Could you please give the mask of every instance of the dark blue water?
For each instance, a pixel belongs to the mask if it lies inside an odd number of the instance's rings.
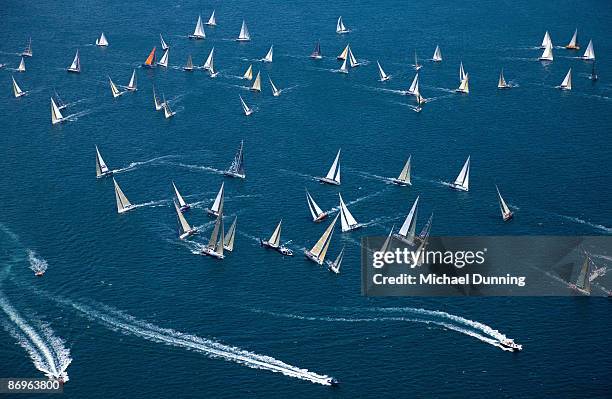
[[[0,71],[2,81],[0,155],[0,299],[4,329],[0,334],[0,377],[42,377],[31,357],[45,348],[70,350],[68,397],[124,397],[197,396],[396,397],[400,396],[605,397],[610,391],[610,301],[595,298],[521,299],[370,299],[360,296],[359,236],[385,234],[402,220],[417,195],[421,196],[420,226],[429,212],[435,213],[432,235],[612,234],[610,175],[612,103],[610,26],[612,10],[609,1],[561,2],[375,2],[209,2],[205,4],[145,2],[47,2],[28,4],[8,0],[0,10],[0,63],[10,64]],[[241,139],[245,140],[247,180],[225,180],[227,215],[239,217],[235,251],[220,262],[193,254],[196,245],[178,242],[170,181],[174,180],[188,200],[200,204],[186,214],[189,221],[205,230],[194,242],[206,243],[212,224],[204,212],[224,179],[217,171],[227,168]],[[310,223],[304,193],[306,186],[324,210],[336,206],[340,189],[356,219],[368,227],[346,235],[336,231],[329,253],[332,257],[347,245],[342,275],[336,276],[302,258],[300,251],[313,245],[326,226]],[[213,345],[204,338],[250,351],[323,375],[335,375],[343,384],[336,389],[285,375],[211,357]],[[592,64],[574,58],[583,53],[554,49],[555,61],[546,67],[537,61],[542,35],[549,29],[555,45],[565,45],[577,26],[583,50],[593,37],[600,79],[595,85],[587,78]],[[112,99],[106,76],[123,85],[158,42],[160,32],[170,45],[170,69],[138,70],[139,92]],[[131,202],[145,205],[123,215],[116,214],[112,181],[94,179],[94,147],[97,143],[110,168],[124,170],[115,176]],[[397,93],[407,88],[415,72],[410,69],[415,49],[425,65],[421,72],[421,93],[431,100],[420,114],[412,111],[413,99]],[[271,44],[275,49],[273,65],[252,64],[264,73],[263,93],[249,94],[240,78],[252,60],[262,58]],[[259,248],[256,237],[268,236],[283,217],[283,238],[299,255],[289,260]],[[466,333],[488,336],[473,320],[484,324],[526,345],[524,352],[514,355]],[[16,101],[10,94],[10,76],[28,37],[32,36],[34,57],[26,59],[27,73],[13,73],[23,89],[33,93]],[[66,113],[81,115],[64,125],[50,126],[49,98],[55,88],[70,106]],[[219,77],[213,81],[200,70],[189,74],[180,69],[190,53],[200,66],[213,45]],[[454,179],[468,154],[472,157],[470,193],[451,192],[440,182]],[[326,173],[339,147],[342,151],[342,187],[321,186],[311,178]],[[199,12],[206,19],[214,7],[219,25],[202,41],[188,41]],[[331,71],[340,67],[335,57],[349,41],[362,65],[345,76]],[[410,188],[391,187],[379,178],[398,175],[408,155],[412,155],[414,183]],[[177,115],[168,121],[153,109],[152,86],[171,100]],[[498,185],[517,215],[510,224],[500,220],[494,184]],[[28,249],[50,264],[45,277],[37,279],[29,269]],[[470,95],[454,94],[460,60],[470,75]],[[501,67],[517,88],[502,93],[495,88]],[[64,71],[79,48],[83,73],[71,76]],[[571,66],[574,78],[572,92],[554,90]],[[30,353],[22,347],[33,341],[20,322],[27,323],[43,342]],[[243,45],[234,41],[245,17],[253,40]],[[314,62],[307,57],[319,38],[325,59]],[[247,119],[240,111],[239,93],[257,111]],[[376,59],[394,79],[384,84],[377,81]],[[334,31],[338,14],[353,32],[340,37]],[[265,78],[268,73],[285,93],[273,98]],[[414,308],[448,312],[467,319],[459,322],[443,315],[424,314]],[[106,50],[91,45],[103,30],[111,44]],[[428,61],[438,43],[445,59],[440,65]],[[235,358],[226,348],[216,356]]]

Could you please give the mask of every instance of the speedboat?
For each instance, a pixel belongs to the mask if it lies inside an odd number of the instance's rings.
[[[326,380],[327,383],[332,386],[337,386],[339,385],[339,381],[336,378],[332,377],[328,377]]]
[[[522,345],[515,343],[513,339],[507,338],[500,341],[500,344],[505,347],[511,349],[515,352],[521,351],[522,349]]]

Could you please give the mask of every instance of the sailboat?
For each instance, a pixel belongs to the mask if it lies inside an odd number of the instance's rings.
[[[20,63],[17,69],[15,70],[18,72],[26,72],[26,67],[24,58],[22,57],[20,61]]]
[[[98,145],[95,146],[96,152],[96,178],[102,178],[104,177],[111,176],[113,173],[108,167],[104,161],[97,146]]]
[[[507,221],[513,218],[513,212],[511,211],[501,195],[497,185],[496,186],[496,191],[497,191],[500,208],[502,215],[503,221]]]
[[[596,71],[595,62],[595,60],[592,64],[592,71],[589,77],[588,78],[593,81],[597,81],[598,80],[598,76]]]
[[[412,65],[415,70],[417,71],[421,69],[422,67],[422,65],[418,63],[418,59],[416,51],[415,50],[414,64]]]
[[[251,64],[246,71],[243,76],[243,79],[250,80],[252,80],[253,76],[252,69],[252,64]]]
[[[79,50],[77,50],[74,58],[72,63],[67,69],[68,72],[79,73],[81,72],[81,67],[80,63]]]
[[[169,49],[168,49],[166,50],[165,50],[160,60],[157,64],[160,66],[167,68],[168,67],[169,53]]]
[[[178,223],[179,239],[183,240],[189,237],[198,233],[198,229],[194,227],[190,226],[178,205],[176,202],[173,202],[177,215]]]
[[[382,82],[389,80],[391,77],[391,75],[387,75],[382,68],[378,60],[377,62],[379,74],[379,80]]]
[[[109,44],[103,32],[102,32],[100,37],[97,39],[96,40],[96,45],[102,47],[107,47]]]
[[[339,194],[340,208],[341,220],[342,232],[346,232],[358,229],[358,228],[362,227],[362,224],[358,223],[348,209],[340,193]]]
[[[182,68],[186,71],[193,71],[194,66],[193,65],[192,56],[190,55],[189,54],[186,65]]]
[[[595,60],[595,55],[593,47],[593,43],[591,39],[588,44],[587,48],[585,52],[581,58],[584,60]]]
[[[308,191],[309,190],[306,190],[306,194],[308,206],[312,216],[314,222],[320,222],[325,219],[328,215],[328,213],[321,210],[321,209],[314,200]]]
[[[561,84],[561,85],[555,87],[557,88],[568,91],[572,89],[572,83],[571,68],[570,68]]]
[[[337,21],[336,33],[341,34],[345,34],[350,32],[350,30],[346,28],[346,27],[343,22],[342,17],[343,16],[340,16]]]
[[[124,94],[125,92],[126,91],[121,92],[117,87],[109,76],[109,82],[112,94],[114,98],[116,98]]]
[[[273,62],[273,45],[272,45],[266,55],[263,59],[261,59],[262,62],[271,63]]]
[[[470,162],[470,157],[469,155],[461,170],[459,174],[454,182],[449,184],[450,188],[462,191],[469,191],[469,184]]]
[[[213,47],[210,52],[203,66],[203,69],[206,70],[210,70],[213,64],[214,50],[215,48]]]
[[[131,204],[116,181],[114,177],[113,178],[114,188],[116,200],[117,210],[118,214],[124,213],[130,210],[135,208],[135,206]]]
[[[215,71],[213,60],[211,59],[209,70],[209,75],[211,78],[215,78],[218,76],[219,72]]]
[[[392,241],[393,233],[395,226],[396,225],[393,225],[383,244],[383,245],[379,251],[383,253],[383,254],[387,252],[390,247],[391,241]]]
[[[343,246],[343,247],[335,261],[332,262],[328,260],[327,262],[326,262],[330,271],[335,273],[338,274],[340,273],[340,268],[343,260],[345,248],[345,246]]]
[[[250,88],[251,91],[261,92],[261,81],[260,72],[259,70],[254,81],[251,87]]]
[[[500,72],[498,83],[498,89],[508,89],[512,87],[511,85],[507,83],[504,77],[503,72],[503,67]]]
[[[348,58],[345,58],[338,72],[348,74],[349,70],[348,72],[347,62]]]
[[[552,45],[548,45],[544,50],[542,54],[539,58],[540,61],[553,61],[553,56]]]
[[[580,47],[577,42],[577,27],[570,41],[565,47],[567,49],[575,50],[579,50],[580,48]]]
[[[333,230],[339,215],[337,215],[313,247],[309,250],[304,251],[305,256],[310,260],[320,265],[323,265],[325,258],[327,252],[333,235]]]
[[[550,35],[548,31],[546,31],[544,37],[542,41],[541,46],[542,49],[546,49],[548,47],[553,47],[553,44]]]
[[[235,40],[240,41],[250,41],[250,34],[248,30],[247,26],[244,20],[243,20],[240,32],[238,38]]]
[[[224,238],[223,242],[223,246],[225,250],[231,252],[233,251],[235,239],[237,222],[237,216],[236,216]]]
[[[199,14],[195,29],[193,34],[187,36],[191,39],[203,39],[206,37],[203,26],[201,18]]]
[[[155,67],[156,59],[156,47],[153,47],[153,48],[145,61],[142,65],[145,68],[153,68]]]
[[[459,75],[459,81],[462,82],[465,78],[466,73],[465,73],[463,65],[461,60],[460,64]]]
[[[268,240],[264,240],[260,239],[260,245],[263,247],[273,249],[277,251],[283,255],[289,256],[293,256],[293,252],[288,248],[282,245],[280,240],[282,227],[282,219],[281,219],[275,229],[271,236]]]
[[[128,86],[125,88],[129,91],[137,91],[137,79],[136,70],[134,69],[130,80]]]
[[[166,101],[165,96],[164,94],[163,96],[163,103],[164,115],[166,119],[173,117],[176,113],[177,112],[172,111],[168,102]]]
[[[209,19],[206,23],[206,25],[211,26],[217,26],[215,14],[215,10],[214,9]]]
[[[591,272],[591,264],[590,259],[587,254],[581,268],[577,279],[575,284],[569,284],[569,287],[583,294],[587,295],[591,295],[591,278],[590,280]]]
[[[222,184],[218,193],[211,207],[212,208],[206,208],[207,213],[211,216],[215,217],[219,215],[220,207],[221,209],[224,199],[224,182],[222,182]]]
[[[13,91],[15,98],[18,98],[27,94],[27,91],[23,91],[17,83],[14,77],[12,77],[12,83]]]
[[[244,142],[245,141],[241,140],[240,146],[228,170],[224,171],[224,175],[232,177],[240,178],[245,179],[244,158],[243,150]]]
[[[179,208],[181,212],[185,212],[190,209],[190,205],[185,201],[183,197],[178,190],[174,182],[175,181],[172,181],[172,185],[175,193],[176,201],[178,202]]]
[[[169,49],[169,46],[165,41],[161,33],[160,36],[160,43],[162,50],[166,50]]]
[[[406,94],[411,95],[416,95],[418,92],[419,94],[419,75],[417,71],[414,78]]]
[[[164,109],[164,103],[163,101],[159,101],[159,99],[156,95],[155,89],[153,86],[153,94],[155,107],[156,111],[160,111],[160,110]]]
[[[317,41],[315,45],[314,49],[310,56],[310,58],[315,59],[321,59],[323,58],[321,50],[320,41]]]
[[[350,44],[347,44],[347,45],[343,50],[337,57],[338,60],[346,60],[348,55],[348,53],[350,49]]]
[[[411,157],[410,155],[404,166],[400,174],[397,178],[390,178],[391,182],[397,185],[404,186],[411,185]]]
[[[469,92],[469,76],[466,72],[464,79],[461,82],[460,86],[455,90],[456,92],[461,93],[468,94]]]
[[[438,45],[437,45],[434,52],[432,59],[432,61],[437,62],[441,62],[442,60],[441,50],[440,49]]]
[[[225,237],[223,223],[223,202],[221,201],[219,208],[218,214],[216,216],[216,221],[208,243],[200,252],[204,255],[211,256],[218,259],[224,259],[224,239]]]
[[[268,76],[270,85],[271,85],[271,88],[273,96],[276,97],[280,96],[281,92],[275,85],[271,79],[270,76]]]
[[[351,48],[349,48],[348,53],[348,60],[349,58],[351,68],[357,67],[360,65],[361,65],[357,60],[355,56],[354,56]]]
[[[23,51],[20,55],[24,57],[32,57],[32,41],[31,37],[30,37],[27,45]]]
[[[406,244],[411,245],[415,245],[416,233],[416,224],[418,211],[419,195],[414,202],[398,233],[393,234],[393,237],[401,241]]]
[[[66,119],[61,113],[55,102],[53,98],[51,96],[51,116],[52,124],[57,124],[65,121]]]
[[[316,179],[322,183],[325,183],[335,185],[340,185],[340,162],[339,158],[340,156],[341,150],[339,149],[334,161],[326,176],[324,177],[319,177]]]
[[[254,111],[250,108],[248,106],[244,101],[242,97],[239,95],[244,114],[247,116],[251,115]]]

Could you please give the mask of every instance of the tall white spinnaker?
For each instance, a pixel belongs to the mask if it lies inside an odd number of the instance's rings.
[[[440,48],[437,44],[432,58],[432,61],[437,62],[441,62],[442,60],[442,56]]]
[[[130,202],[123,192],[114,178],[113,177],[114,188],[117,208],[117,212],[120,214],[128,211],[136,207],[130,203]]]
[[[580,49],[580,47],[577,41],[577,27],[569,43],[565,46],[566,48],[567,49],[576,50]]]
[[[559,89],[568,91],[572,89],[572,69],[570,68],[565,76],[564,80],[562,81],[561,85],[557,86]]]
[[[182,68],[186,71],[193,71],[194,67],[192,57],[193,56],[189,55],[186,63],[184,67]]]
[[[460,85],[455,91],[459,93],[469,94],[469,74],[466,73],[463,80],[461,81]]]
[[[343,22],[342,16],[340,16],[337,21],[336,32],[336,33],[341,34],[349,33],[350,31],[351,30],[347,29]]]
[[[351,68],[357,67],[358,66],[362,64],[360,63],[359,63],[353,53],[351,48],[349,46],[348,55],[348,59],[350,63]]]
[[[165,41],[161,33],[160,36],[160,42],[162,50],[166,50],[169,49],[169,46]]]
[[[16,99],[27,94],[27,91],[23,91],[17,83],[14,77],[12,75],[12,83],[13,93]]]
[[[550,35],[548,31],[546,31],[543,39],[541,44],[541,48],[544,49],[548,47],[553,47],[553,44]]]
[[[244,114],[247,116],[251,115],[254,111],[248,106],[240,95],[239,96]]]
[[[164,94],[163,97],[163,103],[164,115],[166,119],[168,119],[172,117],[176,114],[176,112],[172,110],[168,101],[166,101],[165,96]]]
[[[248,80],[252,80],[253,76],[252,67],[252,63],[247,69],[242,78]]]
[[[224,175],[232,177],[240,178],[244,179],[246,177],[245,173],[244,160],[244,142],[242,139],[239,148],[228,170],[224,171]]]
[[[81,72],[81,66],[80,61],[79,50],[77,49],[75,56],[72,63],[67,69],[68,72],[79,73]]]
[[[328,260],[327,263],[328,267],[330,271],[335,273],[338,274],[340,273],[340,268],[343,260],[345,248],[344,245],[336,259],[332,262]]]
[[[96,144],[95,148],[96,152],[96,178],[100,178],[112,175],[112,171],[109,169],[107,165],[103,159],[97,146]]]
[[[394,237],[410,245],[414,245],[415,242],[416,226],[418,210],[419,195],[414,202],[398,233],[393,234]]]
[[[340,185],[341,181],[340,176],[340,159],[341,149],[339,149],[331,167],[330,168],[326,176],[317,178],[320,182],[335,185]]]
[[[124,94],[125,92],[126,91],[121,92],[117,87],[110,77],[109,75],[109,82],[112,94],[114,98],[116,98]]]
[[[224,238],[225,238],[223,222],[223,201],[221,201],[215,223],[212,233],[208,243],[201,251],[202,254],[214,257],[218,259],[224,259]]]
[[[500,210],[502,214],[503,221],[507,221],[511,219],[512,219],[513,215],[512,211],[511,211],[501,195],[497,185],[496,184],[496,189],[498,197],[499,202]]]
[[[53,98],[51,96],[51,116],[52,124],[57,124],[62,122],[66,120],[61,113]]]
[[[217,26],[215,12],[215,10],[214,9],[211,15],[210,15],[209,19],[206,23],[206,25],[211,26]]]
[[[153,93],[154,103],[156,111],[160,111],[160,110],[164,109],[164,101],[160,101],[156,94],[155,88],[153,86]]]
[[[585,52],[581,58],[585,60],[595,60],[595,55],[593,47],[593,43],[592,40],[590,40],[586,49]]]
[[[412,95],[417,95],[415,94],[419,93],[419,76],[418,72],[417,72],[414,77],[410,86],[407,92],[407,94]]]
[[[160,66],[168,68],[169,54],[169,49],[168,49],[166,50],[165,50],[160,60],[157,64]]]
[[[410,155],[404,166],[402,170],[397,178],[393,178],[392,177],[391,182],[397,185],[404,186],[411,185],[411,157]]]
[[[261,79],[260,72],[259,70],[254,81],[251,87],[250,88],[251,91],[261,92]]]
[[[354,230],[363,226],[358,223],[349,210],[346,205],[340,193],[339,193],[340,209],[342,232],[346,232]]]
[[[107,47],[109,44],[103,32],[102,32],[100,37],[97,39],[96,40],[96,45],[102,47]]]
[[[243,20],[240,32],[238,38],[235,40],[240,41],[250,41],[250,34],[245,21]]]
[[[281,92],[281,90],[279,90],[273,82],[270,76],[268,76],[269,82],[270,83],[273,96],[276,97],[280,96]]]
[[[467,192],[469,189],[469,185],[470,163],[470,157],[469,155],[461,170],[459,174],[454,182],[449,184],[450,187],[454,189]]]
[[[223,244],[224,250],[231,252],[233,251],[234,247],[237,223],[237,216],[235,216],[233,221],[230,227],[225,235],[223,240]]]
[[[188,37],[192,39],[203,39],[206,37],[203,26],[202,20],[200,15],[199,14],[198,19],[193,34],[189,35]]]
[[[172,181],[172,184],[175,195],[176,201],[178,202],[179,208],[181,212],[184,212],[190,209],[190,205],[185,201],[183,197],[180,193],[176,186],[174,181]]]
[[[553,49],[552,45],[548,45],[544,50],[542,54],[539,58],[540,61],[553,61],[554,58],[552,49]]]
[[[173,202],[176,211],[178,223],[178,229],[179,237],[182,241],[192,235],[196,234],[199,231],[194,227],[193,227],[188,223],[179,206],[176,202]]]
[[[215,48],[213,47],[210,52],[203,66],[203,69],[206,70],[210,71],[213,66],[214,62],[214,52]]]
[[[224,201],[224,182],[222,182],[220,189],[217,194],[213,203],[211,207],[206,209],[207,213],[212,216],[218,216],[221,208]]]
[[[503,71],[503,67],[500,72],[499,78],[498,81],[498,89],[507,89],[512,87],[511,85],[507,83],[504,77]]]
[[[306,194],[308,206],[314,222],[319,222],[326,218],[328,214],[327,212],[322,211],[320,207],[318,205],[314,200],[308,191],[309,190],[306,190]]]
[[[266,55],[263,59],[261,59],[262,62],[271,63],[273,62],[273,44],[268,51]]]
[[[382,82],[389,80],[391,77],[391,75],[387,75],[382,68],[378,60],[377,62],[378,69],[379,75],[379,80]]]
[[[31,37],[30,37],[27,45],[20,55],[24,57],[32,57],[32,41]]]
[[[346,60],[348,56],[348,53],[350,49],[350,44],[347,44],[347,45],[343,50],[337,57],[338,60]]]
[[[137,91],[137,79],[136,70],[134,69],[130,80],[128,86],[125,88],[129,91]]]
[[[462,82],[464,80],[466,73],[465,73],[463,65],[461,60],[460,64],[459,75],[459,81]]]
[[[328,251],[332,236],[333,236],[333,230],[339,215],[336,216],[316,243],[310,250],[305,250],[304,253],[307,258],[320,265],[323,265],[327,251]]]
[[[26,66],[25,62],[24,57],[21,57],[21,59],[18,68],[15,70],[18,72],[26,72]]]

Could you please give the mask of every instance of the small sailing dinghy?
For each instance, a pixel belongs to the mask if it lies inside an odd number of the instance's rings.
[[[114,177],[113,178],[114,187],[115,195],[116,199],[117,211],[120,214],[127,212],[135,208],[135,206],[131,204],[120,187],[119,186]]]
[[[549,47],[553,48],[553,44],[550,35],[548,31],[546,31],[540,47],[540,48],[545,49]]]
[[[465,94],[469,94],[469,76],[466,72],[464,79],[461,82],[460,86],[455,90],[456,92]]]
[[[585,254],[586,255],[575,284],[569,284],[570,288],[579,292],[585,295],[591,295],[591,278],[590,280],[591,272],[591,262],[589,257]]]
[[[327,251],[328,251],[332,236],[333,236],[333,231],[339,215],[336,216],[316,243],[310,250],[305,250],[304,253],[306,258],[320,265],[323,265]]]
[[[408,95],[417,95],[415,94],[419,93],[419,75],[417,71],[409,88],[406,93]]]
[[[572,89],[572,76],[571,72],[572,72],[571,68],[570,68],[561,84],[561,85],[555,87],[562,90],[569,91]]]
[[[553,56],[552,45],[548,45],[544,50],[542,54],[539,58],[540,61],[553,61],[554,57]]]
[[[74,58],[72,63],[67,69],[68,72],[76,73],[80,73],[81,71],[81,67],[79,54],[79,50],[77,50]]]
[[[109,76],[109,82],[112,94],[114,98],[116,98],[124,94],[125,92],[126,91],[121,92],[117,87]]]
[[[412,185],[411,182],[411,157],[410,155],[404,166],[400,174],[397,178],[391,178],[390,181],[394,184],[401,186],[405,186]]]
[[[18,72],[26,72],[26,67],[24,58],[22,57],[20,61],[20,63],[17,69],[15,70]]]
[[[339,149],[333,163],[325,177],[320,177],[316,178],[319,182],[324,183],[335,185],[340,185],[340,160],[339,158],[341,153],[341,149]]]
[[[351,68],[357,67],[361,65],[361,63],[359,63],[353,53],[351,48],[349,48],[348,53],[348,57],[350,64]]]
[[[16,99],[17,98],[27,95],[27,91],[23,91],[17,83],[14,77],[12,75],[12,81],[13,93]]]
[[[248,30],[247,26],[244,20],[243,20],[240,32],[238,38],[237,37],[236,41],[242,41],[240,42],[246,41],[250,41],[250,34]]]
[[[470,162],[470,157],[469,155],[461,170],[459,174],[454,182],[449,184],[450,188],[462,191],[469,191],[469,184]]]
[[[129,91],[137,91],[137,79],[136,70],[134,69],[130,80],[128,86],[125,88]]]
[[[433,62],[441,62],[442,60],[442,56],[441,51],[438,45],[437,45],[434,52],[432,59]]]
[[[239,96],[244,114],[247,116],[251,115],[254,111],[250,108],[248,106],[240,95]]]
[[[340,193],[339,192],[340,210],[341,220],[342,232],[348,232],[362,227],[363,225],[357,222],[351,213],[348,209]]]
[[[111,176],[113,173],[108,167],[104,161],[96,144],[95,148],[96,152],[96,178],[101,178]]]
[[[176,202],[173,202],[176,211],[178,224],[178,228],[179,238],[183,240],[189,237],[198,233],[198,229],[194,227],[190,226],[178,205]]]
[[[280,239],[282,227],[282,219],[281,219],[275,229],[271,236],[268,240],[264,240],[260,238],[260,244],[262,247],[269,248],[275,250],[283,255],[288,256],[293,256],[292,250],[282,245]]]
[[[308,191],[309,190],[306,190],[306,194],[308,206],[312,216],[313,221],[316,222],[320,222],[325,219],[328,215],[328,213],[327,212],[323,212],[321,209],[314,200]]]
[[[205,70],[210,71],[213,65],[214,50],[215,48],[213,47],[210,52],[202,68]]]
[[[261,92],[261,79],[260,72],[259,70],[254,81],[251,87],[250,88],[251,91],[260,92]]]
[[[379,80],[382,82],[384,82],[390,79],[391,77],[391,75],[387,75],[382,68],[378,60],[377,63],[379,75]]]
[[[271,86],[272,93],[274,97],[279,97],[281,93],[281,90],[278,89],[272,81],[270,76],[268,76],[269,82]]]
[[[168,119],[172,117],[177,113],[170,108],[170,104],[166,101],[165,96],[164,94],[163,96],[163,103],[164,115],[166,119]]]
[[[213,257],[217,259],[224,259],[224,238],[225,238],[223,222],[223,203],[221,202],[215,224],[208,243],[201,251],[201,254]]]
[[[504,77],[503,71],[503,67],[500,72],[498,83],[498,89],[508,89],[512,87],[511,85],[507,83]]]
[[[211,207],[212,208],[206,208],[207,213],[211,216],[216,218],[219,214],[220,209],[222,206],[224,199],[224,182],[222,182],[222,184],[218,193]]]
[[[577,42],[577,27],[570,41],[565,47],[566,49],[575,50],[579,50],[580,48],[580,47]]]
[[[252,80],[253,76],[252,68],[252,64],[251,64],[246,71],[243,76],[243,79],[250,80]]]
[[[165,50],[160,60],[157,64],[160,66],[167,68],[168,67],[169,55],[169,49],[168,49],[166,50]]]
[[[237,222],[237,216],[236,216],[223,240],[223,246],[226,251],[232,252],[234,247],[235,238]]]
[[[338,274],[340,273],[340,268],[343,260],[345,248],[345,246],[344,245],[335,261],[332,262],[328,260],[326,262],[330,271],[335,273]]]
[[[189,72],[193,71],[194,67],[193,65],[192,56],[190,55],[189,54],[186,65],[182,68],[186,71],[190,71]]]
[[[272,45],[266,55],[261,61],[267,63],[272,63],[273,61],[273,45]]]
[[[504,200],[500,193],[498,186],[496,184],[496,189],[498,196],[499,204],[502,216],[502,218],[504,222],[509,220],[513,218],[513,213],[509,208],[507,204]]]
[[[350,44],[347,44],[347,45],[343,50],[337,57],[338,60],[346,60],[348,55],[348,53],[350,49]]]
[[[159,99],[156,95],[155,88],[153,88],[153,94],[155,107],[156,111],[160,111],[160,110],[164,109],[164,102],[159,100]]]
[[[57,124],[65,121],[66,119],[61,113],[53,98],[51,96],[51,116],[52,124]]]
[[[209,19],[206,23],[206,25],[211,26],[217,26],[215,12],[215,10],[214,9]]]
[[[181,212],[185,212],[190,209],[190,205],[185,201],[183,197],[178,190],[173,180],[172,184],[176,199],[177,203],[178,201],[179,208]]]
[[[96,40],[96,45],[100,47],[107,47],[109,44],[103,32],[102,32],[100,37],[97,39]]]
[[[584,60],[595,60],[595,55],[593,47],[593,43],[592,40],[590,40],[586,49],[585,52],[581,58]]]
[[[350,32],[350,30],[346,28],[346,27],[343,22],[342,17],[343,16],[340,16],[337,21],[336,33],[339,34],[345,34]]]
[[[32,57],[32,41],[31,36],[28,41],[28,43],[25,48],[20,55],[24,57]]]
[[[592,70],[590,75],[588,78],[593,81],[597,81],[598,79],[598,75],[596,71],[595,62],[595,60],[592,64]]]
[[[417,240],[416,231],[416,224],[418,211],[419,195],[413,204],[398,233],[393,234],[393,237],[408,245],[413,246],[415,245]]]
[[[320,45],[320,41],[317,41],[315,45],[314,49],[310,56],[310,58],[315,59],[321,59],[323,58]]]
[[[241,140],[240,146],[228,170],[224,171],[224,175],[232,177],[240,178],[245,179],[244,157],[243,152],[244,141]]]
[[[165,41],[161,33],[160,35],[160,44],[163,51],[164,49],[164,51],[169,49],[169,46]]]
[[[187,36],[191,39],[203,39],[206,37],[203,26],[202,20],[200,15],[199,14],[198,19],[193,34]]]
[[[348,72],[347,62],[348,58],[345,58],[338,72],[346,74],[348,74],[349,70]]]
[[[417,53],[415,50],[414,63],[412,66],[413,66],[414,70],[418,71],[419,70],[422,68],[422,65],[418,63],[418,60]]]
[[[145,68],[154,68],[156,63],[156,47],[153,47],[153,48],[145,61],[142,65]],[[166,51],[168,50],[167,48]]]

